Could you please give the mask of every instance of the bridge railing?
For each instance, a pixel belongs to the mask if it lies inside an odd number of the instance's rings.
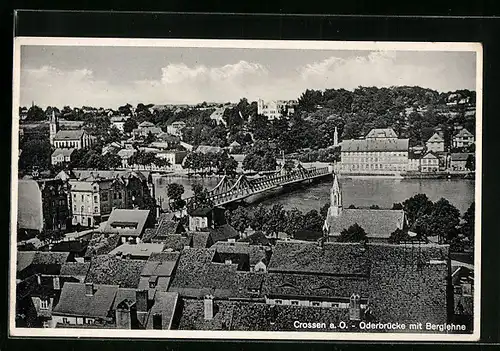
[[[243,195],[247,195],[272,188],[279,184],[284,184],[298,180],[303,180],[312,178],[330,173],[328,167],[324,167],[320,168],[314,168],[304,169],[306,168],[291,171],[284,174],[278,174],[266,177],[250,180],[247,186],[223,192],[208,193],[208,198],[216,205],[231,201]],[[186,200],[189,201],[191,197]]]

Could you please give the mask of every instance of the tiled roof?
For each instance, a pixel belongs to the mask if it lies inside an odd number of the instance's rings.
[[[61,130],[56,133],[54,140],[77,140],[81,139],[85,132],[82,130]]]
[[[352,139],[348,140],[343,140],[341,143],[341,152],[369,152],[378,151],[385,152],[392,151],[390,152],[399,151],[408,151],[409,139],[367,139],[357,140]]]
[[[188,213],[190,216],[197,217],[204,217],[209,216],[209,215],[213,210],[213,208],[211,207],[198,207],[191,210],[190,209]]]
[[[174,292],[167,292],[157,291],[154,298],[154,302],[152,307],[148,314],[146,325],[146,329],[153,329],[153,323],[154,315],[158,314],[161,315],[162,330],[167,330],[171,328],[174,315],[176,308],[179,295]]]
[[[378,237],[385,238],[389,238],[391,233],[398,228],[402,228],[404,223],[404,210],[368,209],[343,209],[338,217],[330,216],[327,220],[330,235],[339,235],[342,230],[347,229],[352,225],[356,223],[364,229],[368,237],[369,238]]]
[[[461,129],[458,133],[453,136],[455,137],[473,137],[473,134],[466,129],[464,128],[462,129]]]
[[[233,303],[226,301],[214,301],[214,315],[212,320],[205,320],[204,315],[204,300],[192,300],[184,299],[182,305],[182,310],[180,315],[179,326],[179,330],[229,330],[233,316]]]
[[[69,262],[62,264],[60,274],[62,276],[71,276],[76,277],[81,276],[85,277],[87,274],[89,270],[90,266],[90,262]]]
[[[343,243],[324,243],[323,248],[316,243],[302,242],[290,242],[278,241],[274,247],[272,256],[268,268],[268,272],[295,273],[314,273],[340,276],[344,275],[351,276],[359,275],[366,276],[369,271],[369,264],[366,252],[361,244]]]
[[[120,258],[108,255],[100,255],[92,258],[90,268],[85,280],[85,282],[92,282],[96,284],[103,284],[118,285],[125,288],[137,288],[141,273],[146,263],[146,260],[140,260]]]
[[[210,247],[213,243],[210,232],[191,232],[187,234],[190,239],[190,243],[193,248],[206,248]]]
[[[198,298],[210,293],[218,298],[239,297],[247,297],[251,296],[249,289],[259,285],[258,281],[263,278],[263,274],[250,272],[241,272],[237,271],[237,264],[216,263],[212,262],[215,251],[214,249],[196,249],[192,248],[183,250],[180,257],[178,266],[170,286],[169,291],[174,291],[178,292],[183,296],[193,297]]]
[[[249,261],[250,265],[254,265],[261,261],[267,264],[270,257],[271,249],[266,250],[263,246],[251,245],[240,243],[230,243],[218,242],[213,247],[215,248],[217,253],[235,253],[244,254],[249,256]]]
[[[438,133],[434,133],[427,141],[427,143],[444,142],[444,140]]]
[[[113,303],[113,305],[112,309],[115,310],[119,304],[125,300],[128,300],[134,302],[136,301],[136,289],[126,288],[119,288],[117,291],[115,299]]]
[[[108,255],[117,255],[115,254],[120,253],[123,255],[129,254],[134,257],[148,257],[154,252],[159,253],[163,251],[164,246],[163,244],[149,243],[143,243],[133,244],[125,243],[112,250]]]
[[[258,245],[269,246],[270,244],[270,240],[260,231],[254,232],[256,233],[251,234],[245,238],[240,239],[237,241],[242,242],[247,242],[251,245]]]
[[[211,153],[217,153],[221,151],[222,150],[220,147],[203,145],[199,145],[196,149],[196,152],[205,154],[210,152]]]
[[[164,246],[165,249],[172,249],[177,251],[181,251],[185,246],[189,246],[190,238],[186,236],[179,234],[170,234],[172,235],[168,235],[160,237],[156,237],[152,240],[155,242],[161,242]]]
[[[64,157],[71,156],[75,149],[71,148],[72,149],[64,149],[58,148],[52,153],[51,157],[55,157],[59,155],[63,155]]]
[[[392,128],[387,128],[383,129],[372,129],[366,136],[366,138],[397,138],[397,134],[395,132]]]
[[[468,153],[452,153],[451,156],[451,161],[467,161],[468,158],[470,154]]]
[[[66,283],[63,286],[59,302],[53,310],[53,315],[65,315],[74,316],[97,317],[104,318],[108,317],[108,312],[112,309],[113,303],[119,287],[116,285],[94,285],[94,293],[91,297],[86,295],[86,286],[82,283]]]
[[[337,298],[349,298],[353,293],[357,293],[362,297],[366,297],[369,289],[368,282],[368,278],[364,277],[347,277],[325,276],[310,274],[297,274],[267,273],[262,288],[262,294],[273,296],[282,296],[308,298],[320,297]]]
[[[67,262],[69,257],[69,252],[55,252],[33,251],[18,251],[17,254],[17,263],[16,268],[18,272],[19,272],[32,265],[61,265]]]
[[[31,229],[41,231],[43,228],[42,198],[42,195],[38,183],[33,180],[20,179],[18,182],[18,207],[17,226],[22,229]]]
[[[107,254],[119,245],[120,238],[119,234],[113,234],[97,233],[97,232],[93,234],[86,251],[85,257],[91,257],[99,255]]]
[[[239,232],[230,225],[229,224],[225,224],[220,226],[219,226],[214,229],[210,228],[209,231],[210,231],[210,235],[214,243],[215,243],[219,241],[226,241],[229,239],[238,239],[239,237]]]
[[[114,209],[111,213],[103,232],[110,233],[116,233],[121,235],[132,236],[140,236],[142,233],[150,212],[149,210],[125,209]],[[117,223],[135,223],[135,228],[127,229],[129,228],[117,228],[113,226]]]
[[[438,158],[434,152],[430,151],[426,153],[422,158],[423,159],[438,159]]]
[[[153,123],[146,121],[143,122],[138,125],[139,128],[154,127],[155,125]]]

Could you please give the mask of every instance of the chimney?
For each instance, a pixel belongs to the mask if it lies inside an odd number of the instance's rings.
[[[60,287],[60,280],[59,276],[54,276],[53,279],[53,286],[54,290],[58,290],[62,289]]]
[[[137,311],[140,312],[145,312],[147,311],[148,303],[148,290],[144,289],[140,290],[136,290],[136,301]]]
[[[212,320],[214,316],[214,309],[213,296],[211,295],[206,295],[204,299],[204,319],[207,320]]]
[[[352,294],[350,298],[349,311],[349,319],[352,321],[358,321],[361,319],[361,315],[360,296],[357,294]]]
[[[85,292],[86,296],[93,296],[94,294],[94,284],[92,283],[87,283],[89,282],[85,283]]]
[[[37,284],[40,285],[41,285],[41,275],[39,274],[37,274]]]

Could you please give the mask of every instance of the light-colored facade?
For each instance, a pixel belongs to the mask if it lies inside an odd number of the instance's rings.
[[[72,212],[73,217],[72,221],[73,225],[79,224],[85,227],[93,227],[97,225],[108,218],[111,212],[115,208],[126,208],[126,192],[125,185],[118,179],[102,179],[93,177],[85,180],[70,180],[69,183],[71,188]]]
[[[473,144],[474,142],[474,137],[472,133],[465,129],[461,129],[458,133],[453,136],[452,140],[452,144],[454,148],[458,148],[467,147]]]
[[[439,134],[435,133],[428,139],[426,143],[426,147],[428,151],[435,152],[444,152],[444,148],[445,148],[444,144],[444,140]]]
[[[78,149],[87,148],[91,146],[95,141],[95,137],[88,134],[83,130],[59,130],[59,121],[53,110],[49,125],[49,138],[51,145],[58,149]]]
[[[226,125],[226,122],[223,117],[225,109],[226,108],[222,107],[220,108],[216,108],[214,112],[210,115],[210,119],[213,120],[219,125],[221,124]]]
[[[374,129],[367,135],[365,139],[357,139],[345,140],[341,142],[341,159],[340,168],[341,172],[368,173],[401,172],[408,170],[408,139],[399,139],[392,129]]]
[[[286,117],[294,114],[295,110],[296,105],[297,107],[298,102],[294,100],[276,100],[264,101],[263,99],[259,99],[257,103],[258,110],[258,114],[266,116],[269,120],[273,120],[281,117],[285,114]]]
[[[181,121],[176,121],[169,125],[167,125],[167,133],[176,136],[181,137],[182,135],[182,130],[186,125],[186,123]]]
[[[439,159],[436,155],[431,152],[429,152],[421,158],[420,171],[423,172],[435,172],[439,171]]]
[[[52,153],[51,158],[51,164],[54,165],[69,164],[67,163],[71,162],[71,157],[74,151],[74,149],[57,149]]]
[[[116,127],[119,131],[123,133],[124,131],[124,125],[126,121],[131,117],[129,116],[114,116],[110,118],[112,126]]]

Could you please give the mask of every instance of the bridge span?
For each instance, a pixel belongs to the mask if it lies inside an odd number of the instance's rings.
[[[225,175],[214,188],[208,191],[207,198],[214,206],[219,206],[242,200],[250,196],[258,194],[275,188],[331,175],[332,171],[328,167],[316,168],[305,168],[300,166],[296,169],[288,171],[282,169],[274,174],[268,176],[251,179],[244,175],[240,175],[237,179],[232,179]],[[188,204],[192,204],[195,196],[185,199]]]

